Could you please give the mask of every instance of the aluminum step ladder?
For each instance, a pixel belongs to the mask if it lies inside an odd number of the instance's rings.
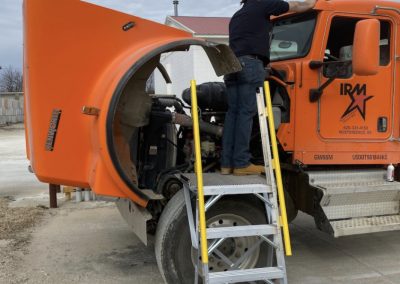
[[[257,96],[257,101],[266,173],[266,177],[256,176],[249,176],[239,177],[231,175],[225,176],[216,173],[210,174],[202,174],[202,165],[196,85],[194,79],[191,83],[191,94],[193,127],[195,146],[195,174],[181,174],[179,178],[183,184],[192,245],[198,253],[197,262],[195,266],[195,284],[201,276],[204,284],[225,283],[237,283],[261,281],[265,283],[274,283],[287,284],[287,278],[284,251],[288,257],[292,254],[281,174],[271,101],[269,83],[265,82],[264,88],[267,107],[265,107],[263,91],[258,91]],[[252,194],[259,198],[265,205],[267,224],[240,226],[207,228],[206,221],[206,211],[217,204],[224,195]],[[225,241],[243,237],[255,237],[258,241],[234,262],[233,262],[218,249]],[[241,262],[250,255],[256,252],[261,243],[266,243],[269,247],[269,259],[265,262],[270,266],[248,269],[239,269]],[[211,272],[209,265],[209,259],[212,255],[227,263],[230,268],[220,272]],[[192,206],[193,195],[197,202]]]

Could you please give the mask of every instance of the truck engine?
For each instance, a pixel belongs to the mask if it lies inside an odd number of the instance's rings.
[[[194,173],[194,145],[192,125],[192,120],[188,111],[191,105],[190,96],[190,89],[186,89],[181,95],[182,99],[169,95],[151,95],[152,100],[149,124],[139,130],[137,135],[132,138],[130,143],[131,151],[131,160],[136,162],[138,181],[139,188],[150,189],[166,198],[161,202],[155,202],[152,213],[153,217],[148,226],[150,232],[154,232],[157,220],[162,211],[164,205],[181,189],[181,185],[176,175],[180,173]],[[202,161],[204,166],[203,171],[209,173],[218,171],[220,167],[219,162],[220,158],[224,120],[227,108],[226,88],[224,82],[208,82],[197,86],[197,90],[200,112],[201,145]],[[280,123],[289,121],[290,100],[284,88],[277,83],[272,83],[274,111],[277,128]],[[251,148],[254,164],[263,164],[263,159],[258,121],[255,116],[251,144]],[[279,76],[279,72],[271,71]]]

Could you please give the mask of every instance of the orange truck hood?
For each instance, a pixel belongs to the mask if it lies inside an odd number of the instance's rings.
[[[128,198],[145,207],[149,198],[135,187],[121,172],[121,167],[113,158],[114,150],[110,148],[112,143],[110,124],[115,112],[113,105],[118,100],[119,91],[133,74],[148,60],[158,54],[175,49],[184,49],[191,45],[202,45],[209,55],[218,61],[218,54],[206,41],[193,38],[191,34],[134,16],[118,12],[77,0],[25,0],[23,5],[24,15],[24,75],[27,154],[34,172],[41,182],[91,188],[99,195]],[[83,106],[93,110],[93,115],[86,115],[82,113]],[[225,66],[216,66],[217,73],[223,74]]]

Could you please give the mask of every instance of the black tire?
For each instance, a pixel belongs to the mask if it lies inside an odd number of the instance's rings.
[[[291,197],[289,193],[285,190],[284,192],[285,196],[286,209],[287,213],[288,223],[290,223],[293,221],[294,221],[298,214],[298,210],[296,207],[292,197]]]
[[[158,224],[155,243],[155,253],[159,269],[166,283],[181,284],[194,283],[194,269],[192,257],[192,249],[189,229],[183,191],[181,190],[169,201],[162,214]],[[229,199],[221,200],[207,212],[207,219],[211,220],[223,215],[220,214],[234,214],[245,220],[250,224],[266,224],[266,218],[263,204],[257,199],[250,199],[243,198],[239,199]],[[256,264],[246,268],[265,267],[271,257],[271,250],[265,243],[261,243],[257,260],[256,258]]]

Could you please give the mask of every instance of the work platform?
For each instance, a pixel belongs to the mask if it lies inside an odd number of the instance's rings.
[[[225,195],[244,194],[267,193],[271,192],[271,186],[267,185],[265,177],[260,175],[245,176],[223,175],[219,173],[204,173],[203,175],[204,195],[208,196],[211,195],[218,195],[222,194]],[[191,191],[196,191],[197,179],[196,174],[182,174],[187,180],[190,186]]]

